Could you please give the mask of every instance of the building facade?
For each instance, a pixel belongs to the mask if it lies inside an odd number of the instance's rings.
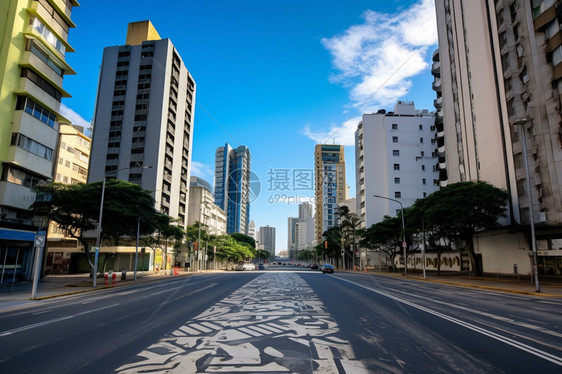
[[[539,271],[544,274],[562,275],[562,157],[561,134],[562,42],[559,14],[562,9],[558,1],[486,0],[467,2],[456,0],[436,0],[439,47],[439,79],[442,101],[443,126],[446,182],[469,181],[486,181],[509,192],[508,217],[501,222],[507,229],[491,233],[481,233],[477,238],[478,251],[483,257],[484,272],[511,272],[514,264],[524,273],[532,273],[532,262],[529,256],[531,245],[530,229],[531,215],[536,226]],[[527,139],[528,155],[524,153],[523,138]],[[509,264],[505,260],[506,256],[510,257]],[[525,157],[529,167],[525,169]],[[531,178],[527,182],[527,170]]]
[[[74,51],[68,42],[69,31],[76,26],[71,19],[72,8],[79,5],[76,1],[16,0],[3,3],[0,18],[3,42],[0,46],[0,244],[0,283],[31,279],[34,263],[34,241],[39,229],[45,236],[46,225],[40,219],[31,215],[28,209],[38,196],[32,191],[32,186],[52,180],[58,141],[59,124],[71,122],[60,114],[61,98],[70,96],[63,88],[63,76],[75,73],[66,61],[66,53]]]
[[[196,222],[200,222],[207,226],[208,233],[212,235],[226,235],[226,214],[221,208],[216,205],[212,191],[211,185],[206,181],[201,178],[192,176],[190,179],[189,205],[188,226],[192,226]]]
[[[91,144],[91,139],[84,134],[84,129],[80,126],[72,126],[68,124],[61,124],[59,130],[59,140],[56,154],[55,181],[61,183],[66,184],[87,183],[87,178]],[[68,273],[81,254],[83,249],[77,239],[68,237],[59,231],[55,222],[51,222],[49,226],[47,237],[47,250],[45,266],[45,270],[51,273]]]
[[[377,113],[364,114],[355,135],[356,179],[356,212],[361,221],[361,227],[368,227],[383,220],[384,216],[397,216],[400,211],[400,205],[388,199],[400,200],[404,208],[411,206],[418,199],[427,196],[438,188],[438,170],[436,166],[437,158],[436,152],[434,118],[427,110],[417,111],[413,102],[398,101],[392,113],[382,110]],[[389,199],[376,197],[372,195],[382,196]]]
[[[315,212],[315,239],[318,243],[322,241],[322,236],[324,232],[338,224],[337,210],[338,204],[346,199],[346,189],[345,164],[344,149],[343,145],[336,145],[318,144],[315,148],[315,197],[316,201]]]
[[[193,130],[196,85],[193,78],[181,58],[179,53],[169,39],[161,39],[149,20],[129,24],[126,45],[108,47],[104,49],[95,113],[92,150],[88,182],[102,181],[105,177],[123,180],[140,185],[143,189],[154,191],[155,207],[158,211],[180,220],[183,227],[187,225]]]
[[[249,149],[243,145],[233,150],[228,143],[224,145],[226,146],[217,148],[215,156],[215,167],[214,190],[216,204],[227,213],[227,233],[242,233],[248,235],[250,212],[250,170],[251,158]]]
[[[275,258],[276,231],[275,227],[271,227],[269,225],[259,228],[259,240],[261,248],[266,251],[270,254],[270,258]]]

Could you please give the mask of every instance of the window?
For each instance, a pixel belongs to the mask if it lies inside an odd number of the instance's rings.
[[[394,144],[395,143],[398,143],[398,137],[397,136],[393,136],[392,140]]]
[[[29,114],[33,116],[50,127],[54,128],[56,120],[56,115],[47,110],[41,106],[31,99],[25,96],[18,96],[16,106],[16,110],[23,110]]]
[[[35,84],[44,91],[55,99],[60,102],[62,97],[62,93],[47,81],[39,76],[33,71],[27,68],[22,68],[21,70],[20,77],[24,77]]]
[[[425,185],[426,185],[426,179],[424,179],[426,178],[422,179],[422,184]]]
[[[394,183],[397,184],[401,183],[400,182],[400,178],[399,177],[395,177],[394,179]]]
[[[397,130],[398,128],[398,124],[392,124],[392,130]]]
[[[37,32],[43,36],[45,40],[61,53],[64,56],[66,50],[64,44],[37,18],[31,16],[30,20],[30,24]]]
[[[53,150],[38,142],[22,134],[18,133],[13,133],[12,136],[11,145],[16,145],[21,148],[34,154],[51,162],[53,155]]]
[[[420,153],[421,157],[424,157],[425,155],[424,151],[421,151]]]
[[[400,170],[400,164],[394,164],[394,170]]]
[[[426,170],[425,165],[421,165],[421,170],[424,171]]]
[[[421,124],[419,124],[419,130],[423,130],[423,125]]]
[[[400,156],[400,151],[398,150],[393,150],[393,156]]]
[[[427,197],[427,193],[425,192],[423,192],[423,196],[424,198]]]
[[[400,191],[396,191],[394,194],[394,197],[397,198],[401,198],[401,193]]]
[[[424,140],[421,136],[420,139],[420,143],[424,143]]]

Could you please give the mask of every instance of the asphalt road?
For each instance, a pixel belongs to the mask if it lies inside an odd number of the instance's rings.
[[[207,274],[71,296],[0,314],[0,373],[193,373],[197,372],[342,373],[557,373],[562,371],[562,300],[460,288],[439,284],[350,273],[322,274],[315,271],[292,272],[257,271]]]

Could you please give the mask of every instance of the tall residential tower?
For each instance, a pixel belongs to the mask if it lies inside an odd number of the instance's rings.
[[[316,196],[315,235],[316,241],[320,244],[323,233],[330,228],[338,225],[338,221],[337,212],[338,204],[346,200],[346,187],[344,148],[343,145],[336,145],[318,144],[315,148],[315,198]]]
[[[66,53],[74,51],[67,41],[70,29],[76,27],[71,18],[72,8],[79,5],[75,0],[58,1],[38,0],[2,0],[0,16],[1,33],[0,54],[0,255],[1,260],[0,279],[14,281],[30,279],[33,267],[33,243],[39,226],[43,226],[40,218],[31,216],[28,209],[37,197],[31,187],[54,179],[53,173],[59,134],[59,123],[70,123],[60,112],[61,98],[70,96],[63,88],[63,76],[75,73],[66,61]]]
[[[243,145],[233,150],[228,143],[224,145],[226,146],[217,148],[215,160],[215,174],[214,185],[215,203],[227,213],[227,233],[242,233],[248,235],[248,231],[250,219],[250,163],[251,159],[249,149]]]
[[[100,181],[107,177],[129,181],[153,192],[156,210],[180,220],[183,227],[187,224],[188,191],[190,175],[193,134],[193,119],[195,103],[195,82],[181,58],[179,53],[169,39],[161,39],[149,20],[129,24],[126,45],[107,47],[104,51],[96,107],[89,175],[88,182]]]

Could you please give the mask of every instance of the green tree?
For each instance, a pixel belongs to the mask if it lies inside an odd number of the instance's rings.
[[[303,250],[298,252],[298,260],[308,262],[310,262],[312,258],[312,251],[308,250]]]
[[[90,244],[82,234],[87,231],[96,229],[99,216],[102,188],[102,182],[97,182],[86,184],[81,183],[69,185],[54,182],[36,186],[34,190],[40,198],[31,205],[30,209],[34,215],[43,216],[56,223],[58,228],[67,236],[75,238],[81,243],[92,270],[94,266],[93,261],[93,256],[90,252]],[[140,234],[143,235],[154,232],[156,226],[158,213],[154,208],[154,201],[150,192],[135,184],[119,180],[107,180],[105,190],[101,234],[101,239],[109,239],[116,243],[123,236],[135,236],[137,232],[137,225],[140,217]]]
[[[446,237],[451,240],[460,239],[465,242],[465,248],[469,255],[473,272],[478,276],[482,274],[482,265],[474,250],[474,236],[476,232],[491,229],[499,226],[499,220],[506,216],[508,193],[488,183],[481,181],[477,182],[462,182],[451,184],[433,193],[424,199],[419,208],[423,211],[424,221],[428,227],[437,232],[439,236]]]
[[[238,242],[245,243],[249,244],[252,248],[256,248],[256,244],[255,239],[247,235],[240,233],[230,233],[232,234],[228,234],[232,237]]]
[[[402,228],[401,217],[393,217],[385,216],[383,221],[372,225],[368,228],[358,230],[358,233],[361,238],[360,243],[363,247],[373,250],[379,250],[387,254],[394,269],[394,262],[396,255],[400,252],[402,240]]]

